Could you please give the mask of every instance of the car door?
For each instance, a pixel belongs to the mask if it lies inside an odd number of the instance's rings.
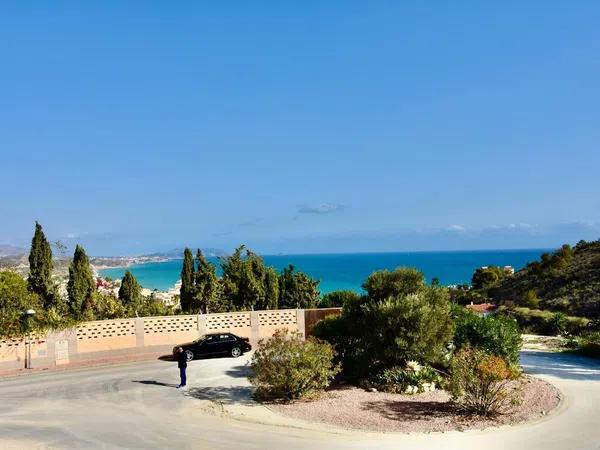
[[[219,342],[218,336],[208,336],[203,340],[201,345],[199,349],[202,355],[211,355],[219,352],[218,348]]]
[[[230,334],[222,334],[217,337],[219,338],[218,339],[217,352],[222,354],[229,353],[231,346]]]

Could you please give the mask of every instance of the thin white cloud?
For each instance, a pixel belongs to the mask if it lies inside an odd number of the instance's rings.
[[[216,238],[229,236],[233,234],[233,232],[229,231],[225,231],[221,232],[216,232],[212,234],[213,235],[211,236]]]
[[[505,226],[499,226],[498,228],[518,229],[530,229],[534,227],[533,225],[526,223],[522,223],[514,224],[516,223],[512,223]]]
[[[305,214],[316,214],[318,215],[329,214],[343,209],[343,205],[332,203],[323,203],[321,204],[304,204],[298,205],[298,213]]]
[[[247,220],[244,221],[238,224],[239,227],[253,227],[259,225],[262,221],[263,223],[263,218],[259,217],[258,218],[254,218]]]
[[[455,224],[453,224],[444,229],[447,231],[459,232],[466,231],[466,228],[463,226]]]

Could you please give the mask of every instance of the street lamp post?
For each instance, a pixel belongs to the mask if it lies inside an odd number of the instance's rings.
[[[27,324],[27,328],[28,340],[26,354],[26,366],[27,370],[32,368],[31,357],[31,330],[30,321],[31,317],[35,314],[35,310],[29,308],[26,312]]]

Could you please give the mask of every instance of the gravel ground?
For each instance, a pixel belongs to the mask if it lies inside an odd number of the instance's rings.
[[[536,419],[546,414],[560,403],[560,394],[552,385],[537,378],[526,375],[519,380],[511,382],[509,388],[517,389],[520,405],[512,407],[511,411],[495,418],[489,419],[465,415],[456,408],[445,391],[428,392],[412,396],[379,392],[368,392],[359,388],[347,386],[338,386],[325,393],[321,398],[311,401],[303,401],[290,404],[272,404],[267,407],[278,413],[297,419],[335,425],[344,428],[377,431],[410,432],[426,432],[477,429],[517,423]]]

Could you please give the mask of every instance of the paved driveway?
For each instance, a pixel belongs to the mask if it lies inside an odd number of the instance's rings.
[[[259,424],[218,415],[222,403],[226,409],[232,405],[239,415],[265,411],[248,400],[249,387],[245,378],[247,357],[235,359],[225,358],[195,361],[190,364],[188,380],[191,389],[185,394],[174,388],[179,378],[175,363],[160,361],[141,362],[102,368],[92,368],[67,372],[38,374],[0,381],[0,448],[178,448],[310,449],[322,448],[483,449],[587,449],[600,449],[600,364],[595,361],[564,354],[523,352],[522,361],[527,371],[554,383],[567,397],[560,412],[538,423],[485,431],[454,432],[442,434],[410,435],[351,432],[313,425],[306,429],[273,425],[269,414],[255,416],[267,423]]]

